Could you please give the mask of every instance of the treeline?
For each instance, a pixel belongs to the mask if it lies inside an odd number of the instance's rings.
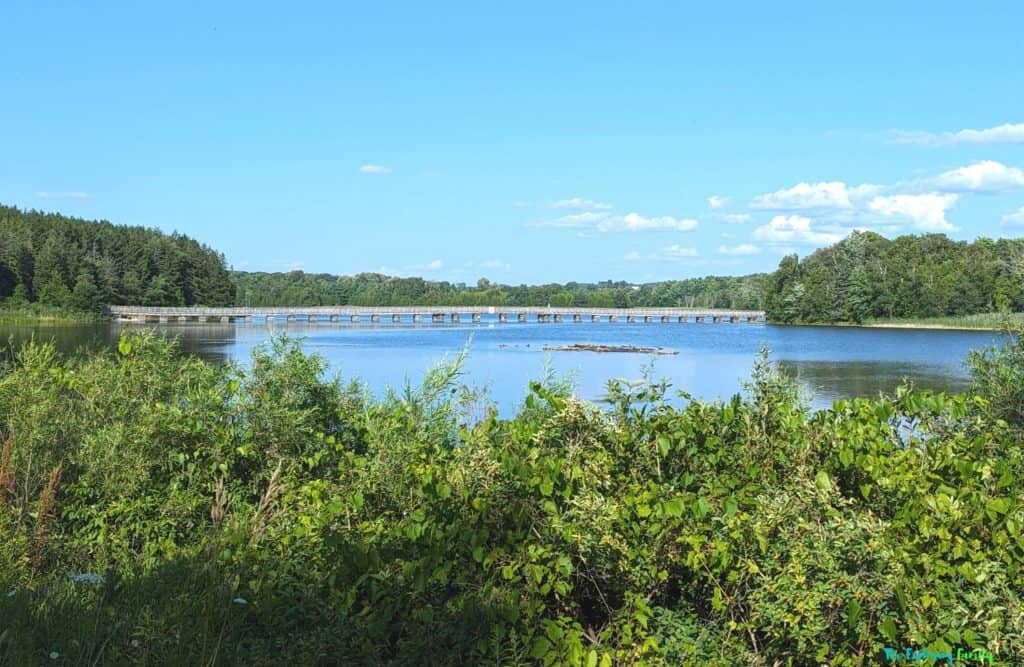
[[[168,235],[154,229],[114,225],[105,221],[96,222],[0,205],[0,297],[9,307],[36,303],[82,311],[94,311],[108,303],[156,305],[231,305],[234,295],[234,289],[222,255],[186,236],[175,233]]]
[[[670,306],[715,308],[761,309],[764,303],[764,285],[768,274],[758,274],[740,277],[716,276],[638,285],[622,282],[576,283],[514,286],[493,283],[483,277],[473,286],[425,280],[421,278],[401,278],[372,273],[344,276],[293,271],[286,273],[233,272],[232,277],[236,286],[236,306],[416,305],[485,305],[613,307]]]
[[[766,307],[769,320],[788,323],[813,322],[861,322],[874,318],[918,318],[967,315],[1005,310],[1024,311],[1024,239],[979,239],[973,242],[956,242],[941,234],[908,235],[889,240],[873,232],[854,232],[851,236],[832,246],[818,250],[802,260],[793,255],[785,257],[766,282]]]

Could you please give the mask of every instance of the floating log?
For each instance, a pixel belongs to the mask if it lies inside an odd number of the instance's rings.
[[[610,345],[583,343],[559,346],[546,346],[542,348],[545,351],[593,352],[604,353],[636,353],[662,355],[677,355],[678,351],[670,350],[660,347],[639,347],[632,345]]]

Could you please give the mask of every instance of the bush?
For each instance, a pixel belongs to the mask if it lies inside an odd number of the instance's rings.
[[[28,344],[0,377],[0,411],[6,443],[0,463],[0,663],[304,664],[871,665],[884,661],[884,647],[987,648],[1005,662],[1024,658],[1022,461],[1021,438],[989,412],[1007,395],[992,393],[987,401],[902,390],[896,396],[838,402],[831,409],[810,414],[787,379],[762,357],[744,397],[672,407],[664,383],[609,384],[608,410],[580,401],[560,381],[535,382],[516,417],[504,420],[458,391],[459,359],[430,371],[422,386],[373,400],[357,385],[326,377],[322,359],[302,354],[295,342],[280,338],[255,353],[251,366],[213,365],[180,355],[173,344],[145,335],[122,339],[117,352],[62,359],[47,345]]]

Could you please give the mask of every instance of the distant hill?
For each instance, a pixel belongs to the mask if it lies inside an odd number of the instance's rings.
[[[569,307],[605,307],[676,306],[710,308],[763,309],[766,273],[739,277],[715,276],[635,285],[624,282],[577,283],[534,285],[502,285],[482,278],[474,285],[429,281],[419,278],[399,278],[373,273],[344,276],[293,271],[285,273],[232,272],[237,290],[235,304],[257,306],[376,305],[499,305]]]
[[[817,250],[802,260],[793,255],[785,257],[766,283],[766,310],[770,320],[780,322],[860,322],[873,318],[919,318],[968,315],[1003,310],[1024,311],[1024,239],[979,239],[973,242],[956,242],[941,234],[907,235],[890,240],[872,232],[855,232],[833,246]]]
[[[184,235],[163,233],[155,229],[116,225],[103,221],[92,221],[0,205],[0,298],[13,305],[36,302],[80,310],[97,310],[103,303],[159,305],[231,305],[234,299],[234,289],[223,255]]]

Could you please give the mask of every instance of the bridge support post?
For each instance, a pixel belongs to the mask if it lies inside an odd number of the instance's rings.
[[[645,324],[646,323],[652,323],[653,321],[653,316],[647,315],[645,315],[643,319]]]
[[[618,316],[616,315],[609,315],[608,318],[608,322],[611,323],[617,323],[618,321]]]
[[[517,316],[517,321],[521,323],[525,323],[527,321],[527,317],[526,313],[518,313]]]
[[[720,323],[722,319],[721,316],[717,316],[717,315],[712,318],[714,323]]]
[[[508,321],[508,314],[506,313],[499,313],[498,316],[499,323],[507,323]]]
[[[636,321],[636,316],[631,315],[627,315],[627,323],[635,323]]]
[[[352,314],[350,317],[350,322],[353,323],[358,323],[360,320],[360,315],[356,314]]]
[[[380,315],[378,314],[371,314],[371,322],[374,323],[379,323],[380,321]]]
[[[187,316],[182,315],[177,317],[178,322],[187,322]]]
[[[286,321],[290,323],[295,321],[296,317],[295,315],[290,314],[286,316]]]
[[[399,314],[393,314],[391,319],[392,323],[400,323],[401,321],[401,315]]]
[[[729,319],[730,323],[738,323],[740,319],[738,316],[730,316]]]
[[[703,323],[705,321],[705,317],[700,315],[699,315],[695,317],[695,321],[699,323]]]
[[[563,316],[560,314],[554,314],[553,318],[554,322],[559,323],[563,322]]]
[[[164,316],[160,316],[157,321],[161,324],[167,324],[168,322],[168,317]]]
[[[601,315],[592,315],[590,316],[590,320],[592,323],[596,323],[600,322]]]
[[[229,316],[221,316],[220,318],[220,322],[223,323],[229,323],[231,319]]]
[[[472,322],[477,323],[481,322],[481,314],[479,313],[473,313],[472,316]]]
[[[412,314],[412,319],[413,323],[421,323],[422,321],[422,314],[416,313]]]
[[[754,316],[748,316],[745,320],[749,323],[757,321],[757,318]]]
[[[688,319],[686,315],[682,315],[678,316],[678,323],[687,323]]]
[[[460,314],[458,313],[452,313],[450,316],[450,320],[452,323],[456,323],[460,322]]]
[[[440,313],[434,313],[436,314],[432,314],[432,321],[435,323],[443,323],[444,321],[444,315]]]
[[[340,316],[336,314],[330,316],[330,322],[333,323],[338,323],[340,320]]]
[[[581,323],[583,320],[582,314],[574,314],[573,317],[573,322],[576,323]]]
[[[670,319],[671,318],[667,315],[663,315],[660,319],[661,323],[669,323]]]
[[[309,323],[314,323],[318,321],[318,316],[310,314],[306,316],[306,321]]]

